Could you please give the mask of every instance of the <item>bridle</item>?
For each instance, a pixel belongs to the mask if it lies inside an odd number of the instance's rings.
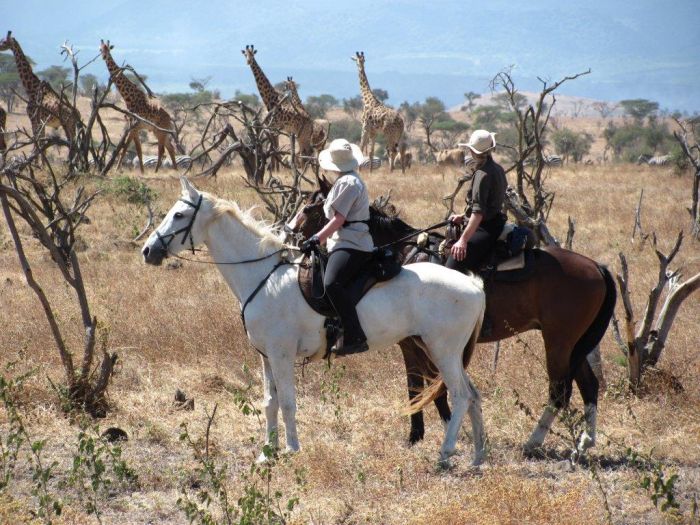
[[[295,248],[288,246],[277,250],[269,254],[260,257],[236,261],[221,262],[217,261],[201,261],[186,259],[170,252],[168,248],[177,235],[184,233],[181,243],[184,245],[189,236],[190,245],[193,255],[195,252],[195,248],[191,231],[198,212],[201,206],[203,196],[200,194],[196,204],[186,199],[181,198],[177,199],[195,209],[187,225],[173,232],[162,235],[155,229],[156,235],[161,245],[161,249],[168,255],[172,255],[178,258],[192,262],[222,265],[237,265],[258,262],[272,257],[279,254],[283,254],[282,257],[259,283],[253,291],[243,303],[241,310],[241,317],[244,330],[246,330],[245,311],[247,307],[260,291],[268,280],[281,266],[299,264],[296,262],[288,260],[286,254],[289,250]],[[264,355],[257,347],[256,350],[264,356]]]
[[[156,229],[155,231],[156,235],[161,244],[162,249],[167,253],[169,253],[169,246],[176,236],[184,232],[184,233],[181,243],[183,246],[189,236],[190,245],[192,253],[195,254],[195,249],[192,234],[192,230],[194,222],[202,203],[202,195],[201,193],[196,204],[186,199],[181,198],[177,199],[195,209],[187,225],[175,231],[165,235],[161,235]]]

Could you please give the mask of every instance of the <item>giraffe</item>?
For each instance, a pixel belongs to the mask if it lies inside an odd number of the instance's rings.
[[[262,70],[255,59],[256,50],[253,45],[246,45],[246,49],[241,51],[253,73],[259,93],[268,112],[275,111],[269,126],[295,134],[299,152],[308,152],[312,142],[313,122],[308,113],[303,113],[297,110],[286,100],[282,103],[282,99]]]
[[[324,149],[326,143],[330,124],[328,120],[322,119],[313,119],[312,123],[313,127],[311,138],[311,146],[317,153]],[[310,118],[312,118],[303,104],[298,93],[297,84],[290,75],[284,84],[289,94],[290,105],[295,109]]]
[[[118,163],[120,167],[129,144],[133,141],[139,161],[140,170],[143,174],[143,158],[139,131],[143,129],[152,131],[156,136],[158,143],[158,155],[155,169],[156,173],[161,165],[165,148],[171,158],[173,170],[177,167],[171,133],[163,130],[174,130],[174,126],[171,118],[167,111],[156,102],[148,99],[146,94],[123,74],[124,70],[116,64],[111,55],[112,46],[109,41],[105,42],[101,39],[100,52],[106,63],[111,79],[115,84],[126,105],[128,110],[146,120],[152,124],[147,124],[143,122],[136,124],[130,132],[123,147]]]
[[[47,82],[41,80],[35,75],[29,62],[16,39],[12,35],[9,30],[7,36],[0,41],[0,51],[12,50],[14,56],[18,73],[27,95],[27,105],[26,110],[31,123],[33,133],[36,138],[44,137],[45,127],[62,128],[68,140],[72,142],[75,137],[76,125],[80,124],[80,114],[65,98],[60,96]]]
[[[6,123],[6,113],[4,109],[0,106],[0,154],[4,154],[7,148],[5,139]]]
[[[385,135],[387,151],[389,155],[390,172],[394,169],[396,157],[399,153],[399,147],[404,131],[404,121],[398,111],[387,107],[381,103],[371,91],[364,68],[365,59],[364,52],[356,52],[355,56],[350,58],[358,65],[359,79],[363,102],[362,122],[361,149],[365,153],[368,142],[371,142],[369,157],[373,158],[375,141],[377,132],[381,132]],[[405,169],[401,161],[402,173]]]

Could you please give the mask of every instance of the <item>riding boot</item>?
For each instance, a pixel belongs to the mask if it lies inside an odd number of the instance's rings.
[[[340,285],[331,285],[326,288],[327,294],[334,308],[340,318],[343,329],[342,333],[330,350],[337,355],[347,355],[362,352],[368,350],[367,340],[358,318],[355,306],[349,297],[346,296],[346,292]]]

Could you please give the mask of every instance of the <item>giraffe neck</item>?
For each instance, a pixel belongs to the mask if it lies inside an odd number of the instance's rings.
[[[111,78],[114,82],[120,94],[124,100],[128,108],[133,111],[134,97],[139,95],[140,93],[145,100],[145,97],[139,88],[125,76],[123,69],[118,66],[109,53],[104,58]]]
[[[289,83],[290,102],[291,101],[293,107],[303,114],[308,116],[308,112],[304,106],[300,98],[296,87],[296,83],[292,82]]]
[[[381,106],[381,104],[372,91],[369,84],[364,68],[363,64],[358,63],[359,78],[362,96],[363,100],[363,104],[366,108],[370,107]]]
[[[272,110],[279,102],[279,97],[276,91],[254,58],[252,58],[251,61],[250,66],[254,76],[258,90],[265,106],[268,111]]]
[[[11,38],[11,47],[14,55],[19,76],[27,93],[30,98],[34,98],[39,91],[40,90],[41,82],[33,72],[32,67],[16,39]]]

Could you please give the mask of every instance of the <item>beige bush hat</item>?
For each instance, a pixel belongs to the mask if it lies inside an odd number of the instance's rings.
[[[461,143],[457,146],[469,148],[473,152],[478,155],[488,152],[496,147],[496,141],[495,137],[496,133],[492,133],[486,130],[480,129],[474,131],[471,135],[468,143]]]
[[[358,168],[364,159],[364,157],[360,149],[357,145],[351,143],[345,139],[340,138],[332,141],[327,149],[321,151],[318,157],[320,166],[325,170],[343,172],[350,171]]]

